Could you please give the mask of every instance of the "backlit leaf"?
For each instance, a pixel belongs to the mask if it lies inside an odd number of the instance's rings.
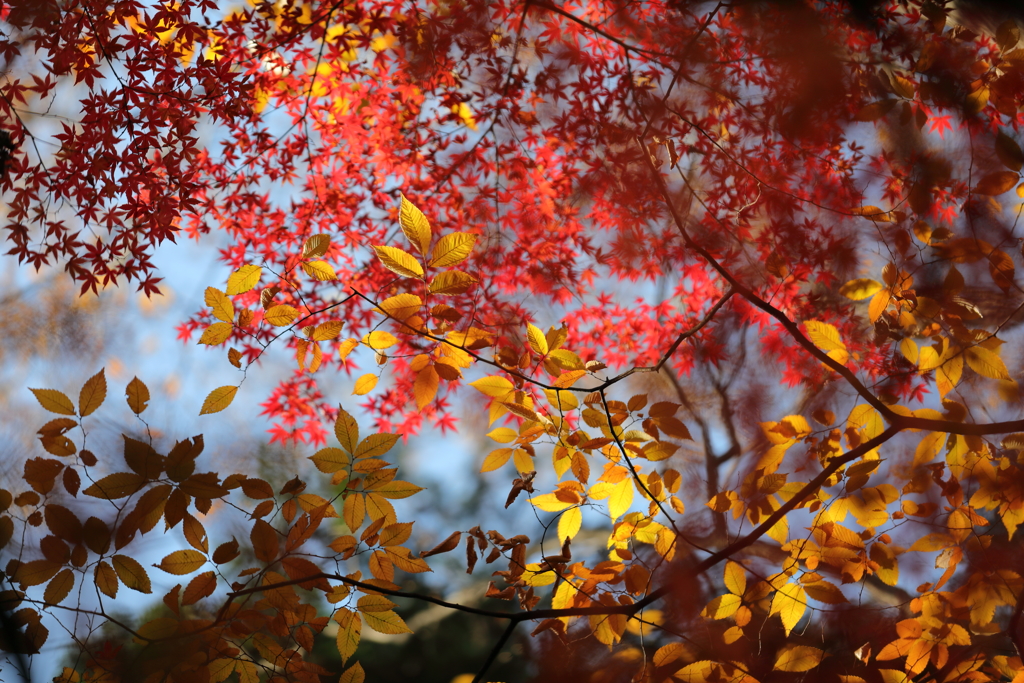
[[[222,344],[231,336],[233,329],[231,324],[223,322],[218,322],[212,324],[204,330],[198,342],[200,344],[214,346]]]
[[[120,581],[127,587],[142,593],[148,594],[152,592],[150,580],[145,570],[139,562],[133,558],[125,555],[118,554],[111,557],[111,563]]]
[[[264,320],[274,326],[280,327],[289,325],[297,318],[298,312],[295,308],[289,305],[280,304],[282,305],[276,305],[267,310],[264,315]]]
[[[54,413],[72,416],[76,414],[74,406],[70,399],[66,395],[59,391],[50,389],[30,389],[33,393],[42,407],[47,410]]]
[[[353,666],[344,671],[339,679],[338,683],[364,683],[365,679],[365,673],[360,663],[356,661]]]
[[[200,411],[200,415],[216,413],[222,411],[230,405],[236,395],[238,388],[237,386],[224,386],[211,391],[206,398]]]
[[[359,441],[359,431],[358,424],[354,418],[339,405],[338,412],[338,417],[335,424],[335,434],[343,449],[353,454]]]
[[[206,287],[204,298],[206,305],[210,308],[214,318],[225,323],[233,323],[235,315],[234,307],[230,298],[223,292],[213,287]]]
[[[270,524],[261,519],[256,519],[250,532],[250,539],[253,551],[257,559],[266,563],[272,562],[278,555],[280,543],[280,537]]]
[[[432,279],[428,287],[429,292],[433,294],[446,295],[456,295],[466,293],[477,281],[475,278],[461,271],[452,270],[440,273]]]
[[[52,579],[51,579],[44,592],[43,598],[46,603],[53,605],[61,603],[70,593],[74,586],[75,580],[74,572],[68,568],[64,568]]]
[[[112,567],[105,561],[100,561],[97,565],[94,571],[94,578],[95,584],[100,591],[111,598],[115,598],[117,594],[119,585],[117,575]]]
[[[206,561],[206,557],[198,551],[190,549],[184,549],[182,550],[174,551],[163,558],[158,566],[164,571],[171,574],[178,575],[188,574],[200,568]]]
[[[861,278],[849,281],[839,289],[840,294],[848,298],[855,300],[861,300],[870,297],[883,288],[882,284],[872,279]]]
[[[458,265],[468,257],[476,241],[476,236],[468,233],[450,233],[442,237],[434,247],[429,264],[432,267],[448,267]]]
[[[337,648],[343,664],[345,664],[349,658],[353,656],[359,645],[361,634],[362,620],[359,614],[346,609],[339,609],[334,618],[338,625],[336,640]]]
[[[983,195],[995,196],[1000,195],[1014,188],[1020,180],[1019,174],[1011,171],[1000,171],[984,175],[974,189],[975,193]]]
[[[397,434],[385,433],[377,433],[368,436],[360,442],[353,455],[358,459],[377,457],[389,452],[401,437]]]
[[[101,478],[83,491],[83,495],[110,500],[114,500],[126,497],[138,491],[147,482],[146,478],[136,473],[114,473]]]
[[[770,614],[779,614],[787,636],[793,629],[804,615],[806,608],[806,595],[804,589],[797,583],[786,583],[776,592],[772,602]]]
[[[773,670],[789,672],[801,672],[808,671],[818,666],[825,654],[822,650],[810,646],[794,645],[786,645],[779,653],[774,665]]]
[[[366,373],[356,380],[352,394],[357,395],[365,395],[374,389],[378,381],[377,375],[370,373]]]
[[[490,376],[471,382],[470,385],[485,395],[490,397],[502,399],[514,391],[514,387],[511,382],[503,377],[495,376]]]
[[[400,200],[399,219],[402,230],[412,246],[424,257],[428,252],[431,239],[431,228],[429,222],[422,212],[402,194]]]
[[[397,337],[386,331],[377,330],[365,335],[362,340],[362,343],[376,350],[381,350],[389,348],[397,343]]]
[[[981,346],[970,346],[964,352],[967,364],[973,371],[985,377],[993,379],[1006,380],[1010,379],[1009,373],[1002,359],[995,353]]]
[[[102,368],[98,373],[87,380],[80,391],[79,402],[79,415],[84,417],[92,413],[101,406],[105,398],[107,391],[107,386],[104,373]]]
[[[393,635],[412,632],[399,615],[390,610],[381,612],[364,612],[362,617],[368,627],[382,634]]]
[[[148,406],[150,395],[148,388],[143,382],[135,376],[126,388],[126,400],[131,410],[136,414],[141,414]]]
[[[318,281],[328,281],[337,279],[336,273],[331,265],[323,261],[306,261],[301,264],[303,271],[308,275]]]
[[[377,257],[384,266],[393,272],[403,277],[420,278],[424,275],[423,268],[414,256],[398,248],[386,246],[374,246]]]
[[[532,350],[539,355],[544,356],[548,354],[548,345],[544,333],[537,327],[527,322],[527,334],[528,342]]]
[[[627,478],[614,485],[608,500],[608,506],[609,514],[612,520],[616,520],[627,511],[631,507],[633,499],[633,483],[631,479]]]
[[[207,571],[197,575],[190,580],[182,596],[182,605],[191,605],[213,594],[217,584],[217,578],[215,572],[211,571]]]
[[[813,320],[804,321],[804,326],[807,332],[808,338],[820,349],[825,351],[838,350],[845,350],[846,348],[841,339],[838,331],[833,325]]]
[[[730,561],[725,564],[724,579],[726,588],[734,595],[741,596],[746,592],[746,571],[743,566],[736,562]]]
[[[306,259],[324,256],[328,251],[331,245],[330,235],[324,234],[315,234],[308,237],[304,243],[301,258]]]
[[[226,294],[230,296],[244,293],[250,291],[256,286],[260,279],[262,274],[262,268],[259,266],[248,264],[242,266],[228,277]]]

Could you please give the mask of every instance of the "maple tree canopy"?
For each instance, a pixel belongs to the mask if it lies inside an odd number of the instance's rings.
[[[362,635],[406,633],[405,605],[423,603],[508,627],[477,659],[458,663],[482,682],[515,637],[536,680],[680,682],[1024,682],[1024,548],[1024,424],[1019,383],[1024,358],[1024,291],[1015,274],[1022,240],[1024,64],[1023,17],[951,0],[758,2],[483,0],[282,0],[237,6],[206,0],[15,0],[1,6],[0,156],[6,245],[24,267],[60,266],[83,292],[130,286],[155,296],[161,284],[151,258],[166,240],[221,244],[226,280],[211,283],[177,334],[238,368],[236,384],[206,387],[185,434],[201,432],[267,364],[291,366],[293,374],[262,400],[272,439],[302,450],[309,467],[289,482],[267,481],[256,472],[204,471],[203,439],[150,430],[146,378],[110,386],[102,370],[82,385],[32,389],[51,419],[38,427],[38,448],[0,490],[2,645],[21,671],[59,623],[76,651],[57,681],[364,681]],[[426,538],[404,515],[401,501],[422,489],[398,476],[393,447],[425,429],[472,430],[484,423],[490,447],[473,462],[509,510],[493,530],[471,516]],[[438,555],[462,547],[480,586],[476,602],[460,604],[417,582]],[[116,453],[91,444],[92,428],[127,423]],[[163,596],[145,616],[122,617],[133,592]],[[164,559],[146,565],[140,545],[159,536]]]

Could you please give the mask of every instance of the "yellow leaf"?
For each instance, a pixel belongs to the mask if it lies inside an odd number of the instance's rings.
[[[822,650],[810,646],[788,645],[781,650],[772,670],[791,672],[803,672],[808,671],[818,666],[825,654]]]
[[[500,427],[493,430],[485,435],[500,443],[509,443],[513,441],[518,437],[518,433],[514,430],[506,427]]]
[[[537,470],[534,464],[533,457],[524,449],[518,448],[513,451],[513,463],[517,471],[522,474]]]
[[[540,564],[536,563],[526,564],[526,566],[521,578],[524,583],[529,586],[540,587],[553,584],[557,578],[556,573],[550,569],[546,569],[542,570]]]
[[[131,410],[136,414],[141,414],[148,406],[148,402],[150,399],[150,394],[147,386],[135,376],[127,386],[126,391],[126,400]]]
[[[883,288],[882,284],[872,279],[861,278],[852,280],[843,285],[839,290],[840,294],[852,300],[860,300],[868,298]]]
[[[325,341],[332,340],[338,337],[343,325],[342,321],[331,320],[320,324],[314,329],[311,339],[315,341]]]
[[[565,540],[574,538],[581,528],[582,520],[581,510],[578,506],[574,506],[565,511],[560,517],[558,527],[558,536],[559,542],[564,543]]]
[[[900,344],[900,350],[902,354],[911,364],[917,365],[919,358],[919,353],[917,344],[911,338],[904,338]]]
[[[947,548],[956,544],[956,540],[948,534],[944,533],[930,533],[923,537],[917,539],[908,550],[920,552],[930,552]]]
[[[716,620],[731,617],[738,610],[742,603],[740,596],[731,593],[715,597],[701,612],[702,616],[707,618]]]
[[[357,421],[339,405],[339,413],[335,425],[335,433],[336,437],[343,448],[350,453],[353,453],[359,441],[359,430]]]
[[[298,311],[293,307],[289,305],[275,305],[266,311],[264,315],[264,320],[274,326],[280,327],[288,325],[294,321],[298,315]]]
[[[787,637],[806,611],[806,595],[804,589],[797,583],[786,583],[776,592],[772,602],[770,613],[780,615]]]
[[[334,280],[338,277],[332,266],[323,261],[309,261],[302,263],[302,269],[311,277],[320,282]]]
[[[397,338],[389,332],[378,330],[369,333],[362,338],[362,343],[376,350],[381,350],[389,348],[397,343]]]
[[[826,580],[820,580],[811,583],[805,584],[804,589],[808,596],[815,600],[828,604],[840,604],[848,602],[845,596],[838,587]]]
[[[493,451],[486,457],[481,468],[481,472],[487,472],[495,470],[503,466],[509,460],[514,450],[510,448],[501,448]]]
[[[373,492],[389,499],[400,499],[409,497],[424,489],[408,482],[399,480],[395,480],[376,488]]]
[[[808,338],[817,346],[824,351],[839,350],[847,349],[841,340],[838,330],[833,325],[814,320],[809,320],[804,322],[804,326],[807,332]]]
[[[223,386],[212,391],[206,398],[200,411],[200,415],[216,413],[222,411],[230,405],[237,393],[238,387],[234,386]]]
[[[386,433],[376,433],[368,436],[360,442],[353,454],[356,459],[374,458],[382,455],[390,451],[400,438],[398,434]]]
[[[360,377],[356,382],[352,393],[355,395],[365,395],[374,389],[378,380],[377,376],[372,373],[367,373]]]
[[[102,405],[107,392],[107,387],[104,372],[102,369],[98,373],[87,380],[80,391],[79,402],[79,412],[80,416],[84,417],[92,413]]]
[[[384,634],[393,635],[412,632],[399,615],[390,610],[382,612],[366,612],[362,615],[366,625],[375,631]]]
[[[223,292],[213,287],[208,287],[205,291],[204,299],[207,306],[211,308],[211,312],[216,319],[226,323],[232,323],[235,315],[233,304],[230,298]]]
[[[535,496],[528,501],[537,508],[547,512],[559,512],[572,506],[574,504],[560,499],[552,493]]]
[[[356,662],[342,674],[337,683],[364,683],[365,679],[365,673],[360,663]]]
[[[401,276],[419,278],[423,276],[423,271],[422,267],[415,257],[408,253],[398,248],[386,246],[373,246],[378,258],[384,266],[393,272]]]
[[[631,479],[627,477],[613,486],[609,499],[608,506],[610,516],[613,521],[617,519],[629,509],[632,504],[633,498],[633,483]]]
[[[734,595],[741,596],[745,593],[746,587],[746,571],[742,565],[732,561],[727,561],[724,573],[724,580],[726,588]]]
[[[340,359],[344,361],[351,352],[353,350],[359,346],[359,340],[352,338],[350,338],[339,344],[338,349]]]
[[[340,470],[345,469],[351,465],[351,457],[346,453],[340,449],[328,447],[320,450],[312,456],[310,458],[314,463],[319,471],[332,474]]]
[[[874,324],[887,308],[891,300],[891,294],[886,288],[874,294],[869,304],[868,314],[869,320]]]
[[[50,389],[30,389],[33,393],[42,407],[47,410],[54,413],[72,416],[76,414],[74,406],[70,399],[66,395],[59,391]]]
[[[537,327],[527,322],[527,335],[529,344],[532,350],[539,355],[544,356],[548,354],[548,345],[544,333]]]
[[[227,295],[235,295],[244,293],[250,291],[256,286],[260,279],[262,274],[262,267],[248,264],[242,266],[229,277],[227,283]]]
[[[362,621],[360,615],[347,609],[341,608],[335,613],[334,618],[339,627],[336,639],[337,646],[343,665],[354,654],[358,647],[360,641]]]
[[[403,293],[386,299],[378,304],[378,307],[385,313],[392,318],[399,321],[405,321],[410,317],[418,313],[422,305],[422,301],[420,297],[413,294]]]
[[[203,333],[198,342],[200,344],[215,346],[219,345],[226,341],[232,333],[233,327],[230,323],[221,322],[217,322],[210,325]]]
[[[201,553],[195,550],[187,549],[183,549],[171,553],[164,557],[159,564],[159,568],[168,573],[178,575],[188,574],[200,568],[206,561],[206,557]]]
[[[422,212],[402,194],[401,198],[399,216],[400,224],[404,234],[412,245],[420,254],[425,256],[428,252],[431,239],[431,228],[429,222]],[[422,269],[419,274],[422,275]]]
[[[463,272],[455,270],[441,272],[431,281],[428,288],[430,293],[442,295],[455,295],[462,294],[468,291],[471,286],[477,282],[475,278]]]
[[[149,578],[143,567],[133,558],[123,555],[115,555],[111,558],[111,562],[116,573],[121,582],[127,587],[142,593],[151,593],[151,586]]]
[[[967,364],[974,372],[988,378],[1006,380],[1010,379],[1006,366],[1000,357],[994,352],[980,346],[967,347],[964,353]]]
[[[514,391],[514,385],[508,380],[499,376],[488,376],[470,383],[470,385],[485,395],[494,398],[502,399]]]
[[[433,365],[428,365],[419,372],[413,385],[413,395],[418,409],[422,410],[435,399],[439,385],[439,376]]]
[[[331,244],[330,236],[326,234],[315,234],[306,239],[302,251],[301,258],[306,259],[324,256],[330,248]]]
[[[432,267],[448,267],[458,265],[468,257],[476,241],[476,236],[468,233],[451,233],[441,238],[433,250],[429,264]]]

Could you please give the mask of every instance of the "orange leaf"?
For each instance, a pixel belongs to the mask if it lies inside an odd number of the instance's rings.
[[[133,558],[123,555],[115,555],[111,558],[111,562],[116,573],[121,582],[127,587],[142,593],[151,593],[151,587],[150,580],[146,572],[140,563]]]
[[[253,527],[250,533],[250,538],[255,556],[259,560],[266,563],[272,562],[278,555],[280,540],[278,534],[271,525],[261,519],[257,519],[254,523]]]
[[[84,417],[90,414],[100,407],[104,400],[107,392],[107,387],[104,372],[102,368],[98,373],[87,380],[80,391],[79,404],[79,414]]]
[[[72,416],[76,414],[74,406],[70,399],[66,395],[59,391],[50,389],[30,389],[33,393],[42,407],[47,410],[54,413]]]
[[[183,549],[171,553],[164,557],[158,566],[164,571],[171,574],[180,575],[191,573],[201,567],[206,561],[206,557],[201,553],[195,550],[189,549]]]

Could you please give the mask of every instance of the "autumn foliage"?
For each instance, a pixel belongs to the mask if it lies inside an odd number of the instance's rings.
[[[184,433],[149,423],[146,378],[111,385],[102,370],[82,385],[31,389],[51,419],[38,429],[38,448],[0,488],[2,645],[17,670],[61,633],[75,653],[58,681],[364,681],[362,634],[408,634],[401,605],[424,603],[508,626],[479,660],[461,663],[481,681],[509,642],[529,634],[525,671],[536,680],[741,683],[807,680],[878,683],[1024,681],[1024,549],[1024,423],[1019,382],[1024,365],[1024,290],[1015,275],[1022,256],[1024,61],[1020,16],[946,0],[734,2],[280,0],[237,6],[210,1],[16,0],[1,9],[4,232],[11,254],[27,267],[61,266],[84,294],[128,285],[157,296],[161,280],[150,259],[163,242],[190,239],[222,245],[225,280],[209,283],[190,320],[169,321],[183,342],[203,344],[238,371],[236,384],[207,388]],[[500,493],[492,506],[518,523],[427,530],[403,517],[401,501],[423,490],[398,472],[397,448],[486,424],[474,467]],[[269,363],[293,371],[262,403],[271,441],[302,450],[308,467],[291,481],[269,481],[257,472],[205,471],[203,425],[225,411]],[[480,586],[478,602],[459,604],[418,582],[458,549]],[[111,606],[130,592],[154,596],[143,619],[125,620]],[[95,446],[95,431],[127,416],[116,453]],[[138,547],[159,536],[164,557],[142,562]],[[326,638],[337,656],[316,654]]]

